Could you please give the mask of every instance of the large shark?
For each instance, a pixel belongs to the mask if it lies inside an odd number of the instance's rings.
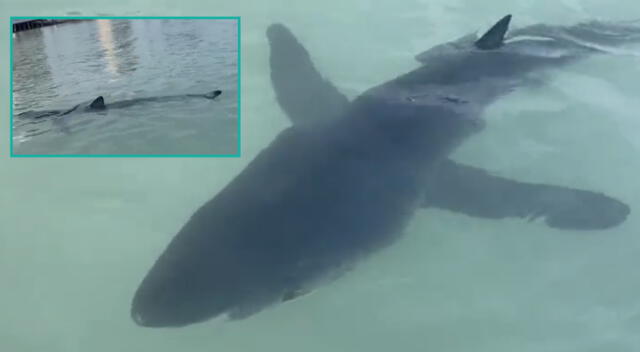
[[[221,95],[222,90],[216,90],[203,94],[188,94],[165,96],[161,96],[138,98],[113,102],[105,105],[104,96],[99,96],[91,101],[79,104],[69,109],[63,110],[28,111],[18,114],[17,117],[23,119],[38,119],[64,116],[76,112],[92,112],[103,111],[109,109],[117,109],[126,108],[134,105],[155,102],[181,101],[185,99],[196,98],[203,98],[212,100]]]
[[[623,222],[631,211],[625,203],[598,192],[551,185],[526,183],[495,176],[481,169],[452,161],[448,156],[467,137],[483,129],[482,111],[494,100],[526,82],[526,72],[567,63],[590,54],[607,51],[597,45],[640,41],[640,27],[597,23],[565,27],[537,25],[521,29],[505,38],[511,17],[506,16],[481,37],[467,36],[418,55],[421,67],[371,89],[350,101],[316,70],[307,51],[284,25],[274,24],[266,30],[271,49],[270,64],[272,81],[278,103],[293,124],[279,134],[234,180],[193,214],[148,272],[132,299],[131,316],[137,324],[149,327],[177,327],[221,316],[240,320],[269,306],[294,299],[341,275],[358,260],[397,241],[415,212],[423,208],[438,208],[484,218],[542,218],[551,228],[577,230],[607,229]]]

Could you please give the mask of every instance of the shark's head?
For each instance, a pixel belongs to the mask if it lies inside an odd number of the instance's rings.
[[[144,279],[137,290],[132,301],[130,313],[133,320],[137,325],[147,327],[178,327],[206,320],[216,314],[218,302],[212,299],[211,291],[215,289],[214,284],[208,278],[206,270],[200,269],[195,272],[188,271],[184,272],[179,270],[184,267],[178,263],[169,262],[169,266],[159,260]]]

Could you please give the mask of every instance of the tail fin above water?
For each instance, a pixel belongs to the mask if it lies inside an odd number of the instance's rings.
[[[223,93],[222,92],[221,90],[215,90],[210,92],[209,92],[203,95],[204,98],[210,99],[214,99]]]

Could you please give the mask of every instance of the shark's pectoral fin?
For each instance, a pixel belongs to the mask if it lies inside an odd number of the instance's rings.
[[[348,103],[348,99],[334,86],[319,73],[314,66],[307,51],[284,25],[274,24],[269,27],[267,31],[271,52],[270,57],[271,79],[279,105],[294,125],[325,121],[338,116],[344,111]]]
[[[509,27],[512,15],[507,15],[500,20],[479,39],[475,42],[475,46],[479,49],[484,50],[489,50],[496,49],[500,47],[504,44],[504,38]]]
[[[615,199],[599,193],[558,186],[520,182],[491,175],[484,170],[446,160],[441,166],[428,186],[427,196],[424,202],[424,207],[432,206],[478,217],[495,218],[517,217],[531,219],[544,218],[547,225],[553,228],[583,230],[602,229],[616,226],[625,220],[630,211],[629,206]]]

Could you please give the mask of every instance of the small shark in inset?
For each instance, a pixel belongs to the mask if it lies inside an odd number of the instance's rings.
[[[475,34],[434,48],[416,57],[423,65],[414,70],[373,88],[350,101],[316,70],[307,51],[284,25],[271,25],[266,33],[271,47],[271,77],[278,103],[294,125],[281,132],[231,183],[194,213],[157,260],[140,285],[132,301],[131,316],[138,325],[150,327],[178,327],[225,315],[232,319],[242,319],[274,304],[294,299],[337,277],[357,261],[397,241],[416,211],[425,208],[440,208],[483,218],[543,218],[548,226],[559,229],[582,230],[606,229],[624,222],[630,212],[629,205],[601,193],[559,186],[527,183],[494,176],[486,171],[450,160],[449,156],[464,139],[483,129],[482,112],[491,102],[528,82],[524,75],[535,70],[559,66],[608,49],[604,46],[640,42],[640,27],[634,24],[589,23],[568,27],[537,25],[520,29],[507,36],[511,16],[504,17],[479,39]]]
[[[222,90],[215,90],[204,94],[191,94],[137,98],[128,100],[118,101],[112,103],[106,104],[103,96],[99,96],[90,102],[78,104],[71,108],[66,110],[27,111],[17,115],[17,118],[24,119],[39,119],[48,117],[52,118],[64,116],[76,112],[96,112],[111,109],[127,108],[133,105],[142,104],[152,102],[158,102],[179,101],[191,98],[203,98],[212,100],[221,95]]]

